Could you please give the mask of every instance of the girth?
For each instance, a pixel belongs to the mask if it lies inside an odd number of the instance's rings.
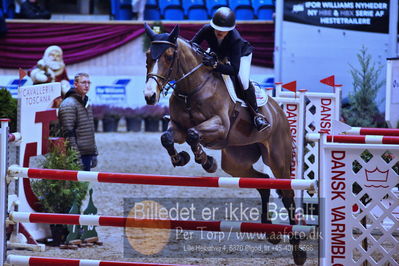
[[[179,92],[176,88],[173,92],[173,95],[178,99],[184,102],[185,104],[185,109],[189,114],[191,122],[195,122],[193,120],[193,116],[191,111],[192,105],[191,106],[192,98],[192,97],[200,91],[210,78],[211,76],[210,74],[207,79],[198,86],[191,92],[187,94],[188,93]]]

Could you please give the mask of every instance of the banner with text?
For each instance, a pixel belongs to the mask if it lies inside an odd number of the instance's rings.
[[[294,22],[305,24],[341,29],[381,33],[389,33],[389,0],[378,0],[370,2],[366,1],[358,1],[354,0],[350,1],[310,1],[284,0],[284,20]]]

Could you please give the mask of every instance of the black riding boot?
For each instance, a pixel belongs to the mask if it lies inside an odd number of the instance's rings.
[[[256,100],[255,89],[252,84],[252,82],[251,81],[248,90],[244,90],[244,95],[246,104],[247,104],[251,114],[253,115],[254,123],[255,126],[258,131],[262,131],[270,127],[270,124],[264,116],[260,113],[259,112]]]

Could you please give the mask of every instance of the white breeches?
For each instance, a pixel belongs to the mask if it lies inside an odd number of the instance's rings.
[[[241,57],[240,62],[240,67],[239,72],[238,74],[244,90],[247,90],[249,86],[250,71],[252,58],[252,53],[247,56],[245,56]]]

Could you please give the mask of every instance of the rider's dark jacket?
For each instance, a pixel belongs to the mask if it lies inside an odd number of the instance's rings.
[[[200,44],[205,40],[206,40],[211,50],[211,51],[215,52],[219,60],[223,60],[227,58],[230,64],[220,64],[216,67],[215,71],[225,74],[233,76],[237,76],[239,72],[240,66],[240,59],[242,56],[246,56],[252,53],[253,48],[250,43],[241,37],[238,31],[234,29],[230,31],[219,45],[213,29],[211,25],[207,24],[202,27],[193,38],[191,41]]]

